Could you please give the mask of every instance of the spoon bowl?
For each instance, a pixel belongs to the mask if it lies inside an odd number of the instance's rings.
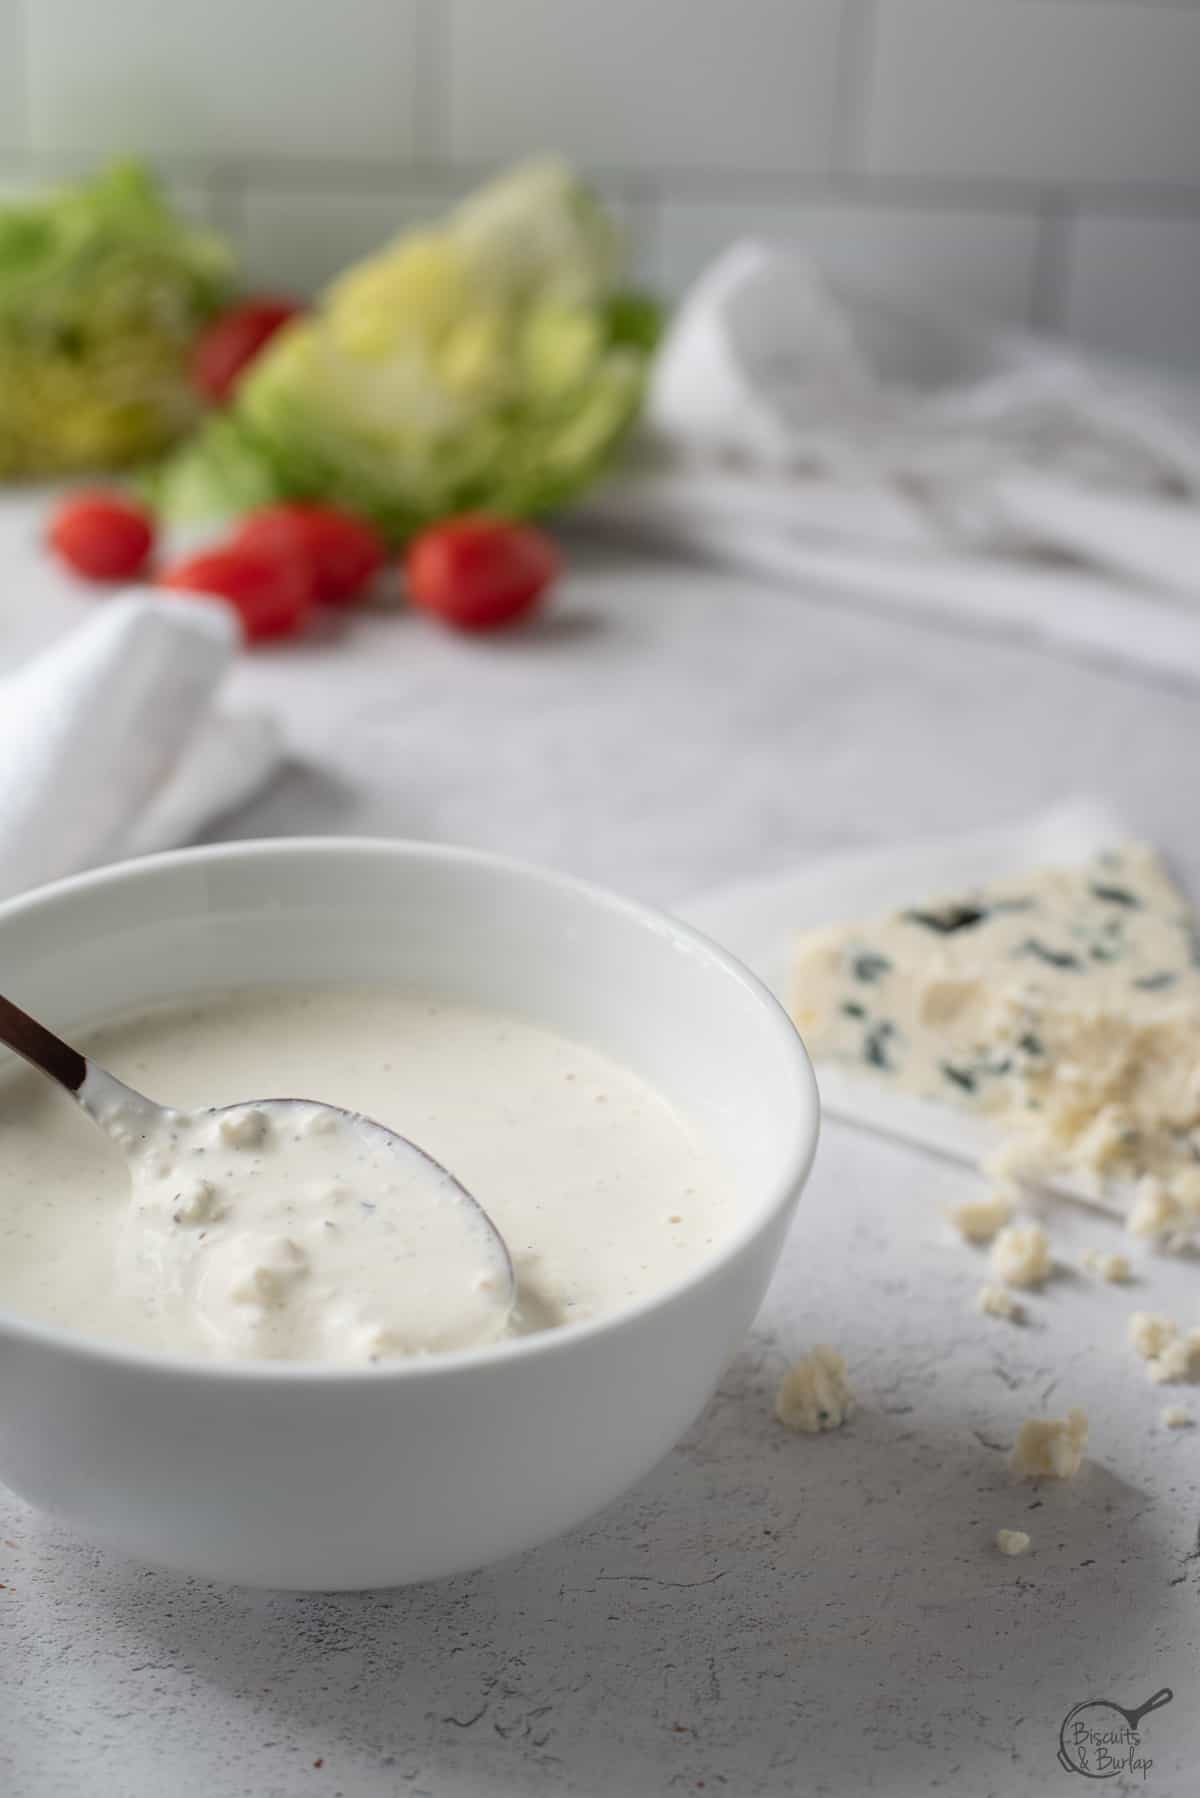
[[[377,1363],[392,1357],[468,1347],[496,1340],[508,1329],[516,1304],[516,1279],[507,1246],[488,1214],[452,1174],[413,1142],[374,1119],[317,1101],[290,1098],[254,1100],[186,1112],[157,1104],[75,1049],[10,1001],[0,996],[0,1040],[59,1084],[124,1153],[131,1173],[131,1196],[110,1276],[135,1290],[170,1338],[172,1324],[198,1318],[216,1355]]]

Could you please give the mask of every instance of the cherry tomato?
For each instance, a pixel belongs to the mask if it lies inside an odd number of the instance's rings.
[[[78,494],[64,502],[56,511],[49,526],[48,541],[57,554],[76,572],[94,581],[117,581],[131,579],[144,568],[154,544],[154,527],[149,513],[121,494],[96,491]]]
[[[241,375],[273,335],[303,309],[295,303],[281,298],[259,297],[241,302],[217,316],[201,333],[193,347],[191,368],[193,384],[205,399],[215,406],[228,402]]]
[[[330,605],[346,605],[356,600],[385,563],[385,547],[373,528],[361,520],[336,508],[318,504],[291,503],[272,506],[250,514],[234,539],[237,545],[273,556],[298,558],[310,571],[317,601]]]
[[[298,561],[269,556],[238,546],[231,545],[187,558],[161,574],[159,584],[174,591],[225,600],[239,615],[247,643],[298,635],[307,623],[313,606],[312,583],[307,571]]]
[[[411,602],[463,632],[486,632],[512,624],[530,612],[559,571],[559,555],[553,543],[533,527],[479,515],[466,515],[426,529],[411,542],[404,562]]]

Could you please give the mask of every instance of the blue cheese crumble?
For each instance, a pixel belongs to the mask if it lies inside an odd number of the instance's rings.
[[[996,1531],[995,1545],[999,1552],[1010,1557],[1021,1556],[1030,1550],[1033,1541],[1029,1534],[1023,1531],[1002,1528]]]
[[[1012,1173],[1058,1169],[1124,1178],[1152,1177],[1198,1193],[1184,1224],[1200,1221],[1200,922],[1151,849],[1135,844],[1103,853],[1079,868],[1054,868],[907,909],[871,924],[850,924],[804,934],[795,942],[791,1009],[814,1055],[850,1064],[909,1093],[978,1111],[1000,1123],[1010,1140]]]
[[[777,1419],[788,1428],[799,1433],[816,1434],[840,1428],[855,1411],[855,1399],[847,1378],[845,1359],[829,1346],[819,1345],[792,1366],[785,1375],[777,1390],[775,1406]]]
[[[1035,1479],[1047,1477],[1070,1480],[1077,1474],[1082,1463],[1089,1433],[1088,1418],[1080,1408],[1069,1410],[1065,1419],[1028,1419],[1022,1423],[1010,1457],[1010,1468],[1020,1477]]]

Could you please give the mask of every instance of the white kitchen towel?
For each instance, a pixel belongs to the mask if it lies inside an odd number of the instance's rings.
[[[707,933],[751,967],[786,1005],[789,1000],[792,941],[801,931],[855,919],[870,919],[923,901],[1052,865],[1076,865],[1100,850],[1135,836],[1114,810],[1098,800],[1080,799],[1064,803],[1021,824],[940,841],[856,852],[762,880],[744,881],[698,893],[671,908],[682,918]],[[816,1067],[823,1111],[879,1134],[912,1143],[944,1157],[975,1166],[1000,1139],[995,1127],[972,1113],[896,1091],[867,1072],[842,1064],[824,1061]],[[1052,1188],[1073,1197],[1093,1197],[1056,1178]]]
[[[806,258],[794,251],[747,242],[729,251],[700,281],[682,305],[657,361],[642,441],[626,472],[584,508],[592,522],[818,589],[851,592],[870,602],[948,614],[964,622],[1013,630],[1177,676],[1200,678],[1200,422],[1158,390],[1027,340],[977,330],[823,282]]]
[[[265,717],[226,717],[213,708],[218,688],[239,647],[238,626],[224,608],[204,602],[156,599],[134,593],[107,601],[91,620],[0,682],[0,895],[5,897],[82,868],[186,842],[214,817],[243,803],[269,778],[282,759],[278,734]]]

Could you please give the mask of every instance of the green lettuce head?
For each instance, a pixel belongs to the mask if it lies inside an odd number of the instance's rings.
[[[160,453],[195,423],[196,405],[186,370],[189,351],[201,321],[220,303],[233,269],[219,240],[186,227],[172,215],[147,171],[125,163],[98,178],[36,200],[0,207],[0,478],[53,475],[136,462]]]
[[[654,329],[653,310],[616,290],[621,248],[613,225],[565,165],[549,159],[525,165],[483,188],[437,224],[406,234],[335,279],[315,310],[277,334],[239,385],[211,480],[197,479],[194,461],[213,462],[211,434],[166,470],[159,497],[172,516],[184,477],[193,500],[203,491],[216,507],[231,458],[228,425],[240,434],[242,450],[268,465],[278,494],[327,500],[369,517],[397,540],[437,518],[469,510],[519,516],[547,511],[581,492],[608,461],[639,408]],[[227,509],[237,509],[239,494],[230,490]]]

